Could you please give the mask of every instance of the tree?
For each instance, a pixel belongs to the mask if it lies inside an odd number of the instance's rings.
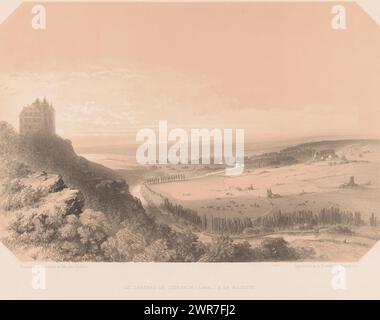
[[[193,233],[189,231],[183,233],[177,233],[174,237],[173,243],[170,243],[170,247],[172,247],[175,253],[174,260],[184,262],[194,262],[198,261],[205,252],[206,249],[203,243],[198,241],[198,237]]]
[[[231,262],[232,260],[233,255],[234,251],[233,241],[230,237],[226,236],[220,236],[215,239],[213,239],[212,243],[208,246],[206,254],[202,257],[201,261],[204,262]]]
[[[79,238],[81,243],[85,246],[87,254],[96,257],[101,256],[101,247],[102,243],[106,241],[110,231],[110,227],[105,215],[103,212],[95,211],[87,208],[80,216],[80,225],[78,229]]]
[[[236,262],[244,262],[255,261],[256,259],[255,253],[248,241],[243,241],[245,242],[235,244],[234,247],[233,260]]]
[[[145,247],[147,244],[143,235],[137,233],[132,231],[130,227],[125,227],[118,231],[115,236],[111,237],[105,242],[102,245],[102,249],[104,253],[105,258],[110,261],[132,261],[135,256],[143,252]]]
[[[265,238],[261,243],[260,247],[256,249],[256,255],[263,260],[282,260],[280,261],[288,260],[292,260],[296,258],[296,254],[294,249],[288,247],[288,242],[283,239],[284,238],[278,237],[280,238]]]
[[[372,213],[370,219],[370,226],[374,227],[377,226],[377,219],[374,214],[375,213]]]
[[[142,253],[135,256],[133,260],[133,261],[140,262],[167,262],[172,261],[172,259],[175,254],[175,252],[168,247],[167,241],[163,239],[160,239],[155,241],[145,248],[145,249]]]

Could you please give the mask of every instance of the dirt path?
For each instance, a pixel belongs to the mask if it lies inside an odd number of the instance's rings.
[[[143,183],[138,183],[140,184],[135,185],[131,188],[130,192],[133,196],[139,198],[145,210],[148,204],[147,200],[146,200],[141,191],[143,185],[141,184]]]

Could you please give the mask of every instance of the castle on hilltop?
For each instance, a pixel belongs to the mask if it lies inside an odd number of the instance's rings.
[[[19,119],[19,129],[20,135],[29,136],[37,134],[48,135],[54,135],[56,130],[55,129],[55,111],[52,105],[47,102],[44,97],[43,101],[36,99],[31,105],[25,106],[20,114]]]

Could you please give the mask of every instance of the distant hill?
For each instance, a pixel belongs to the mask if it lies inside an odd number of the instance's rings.
[[[364,146],[368,145],[375,146],[380,146],[380,140],[376,139],[345,139],[341,140],[325,140],[321,141],[304,143],[294,146],[283,149],[279,152],[286,152],[294,150],[300,150],[311,149],[317,151],[328,149],[333,149],[337,151],[345,147],[352,145],[360,145]]]
[[[355,153],[357,155],[363,152],[369,152],[375,149],[380,149],[380,140],[373,139],[348,139],[344,140],[328,140],[304,143],[282,149],[280,151],[260,154],[248,158],[245,163],[247,167],[259,168],[264,167],[276,167],[289,165],[314,160],[316,155],[320,155],[320,158],[337,157],[338,155],[351,154]]]

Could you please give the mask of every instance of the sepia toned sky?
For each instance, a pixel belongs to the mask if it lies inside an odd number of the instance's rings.
[[[248,139],[256,140],[287,139],[318,136],[335,137],[379,137],[378,120],[380,112],[380,28],[355,3],[345,4],[347,11],[347,30],[335,30],[331,28],[331,3],[184,3],[180,4],[140,3],[47,3],[47,30],[37,31],[31,28],[31,3],[22,4],[0,27],[0,119],[8,121],[17,127],[17,117],[22,107],[38,97],[46,97],[56,106],[58,133],[75,141],[90,141],[93,136],[102,136],[101,141],[113,143],[115,136],[132,135],[141,128],[157,125],[158,120],[167,120],[172,127],[194,127],[245,128]]]

